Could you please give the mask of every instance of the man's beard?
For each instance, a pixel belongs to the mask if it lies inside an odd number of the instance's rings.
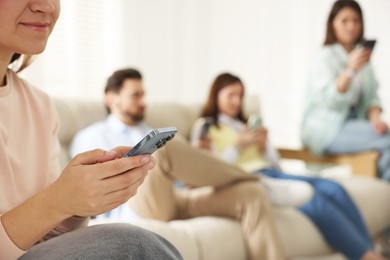
[[[138,123],[144,120],[144,112],[136,114],[133,114],[127,113],[127,115],[134,123]]]

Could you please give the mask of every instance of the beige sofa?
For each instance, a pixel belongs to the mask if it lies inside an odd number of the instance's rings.
[[[165,237],[174,244],[186,259],[225,260],[235,260],[246,259],[246,252],[239,224],[233,220],[214,217],[201,217],[188,220],[170,221],[169,223],[145,219],[131,222],[134,224],[153,231]],[[336,253],[328,246],[314,225],[305,216],[295,209],[286,207],[282,208],[275,207],[274,210],[277,226],[284,244],[288,259],[344,259],[341,255]],[[390,225],[390,185],[372,178],[362,177],[351,177],[351,178],[339,180],[344,185],[356,202],[366,221],[370,232],[374,237],[381,230]],[[67,155],[69,143],[76,131],[96,121],[104,118],[106,114],[102,101],[97,100],[93,101],[70,99],[54,99],[62,122],[60,133],[60,139],[62,147],[61,162],[64,166],[69,159]],[[152,127],[176,126],[181,134],[188,137],[192,124],[196,118],[200,108],[200,104],[185,104],[170,102],[164,103],[151,103],[147,111],[146,120]],[[259,113],[258,99],[254,98],[247,101],[246,112]]]

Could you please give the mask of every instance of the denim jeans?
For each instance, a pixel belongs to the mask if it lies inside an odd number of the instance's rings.
[[[286,174],[278,170],[272,169],[262,169],[258,173],[274,178],[306,181],[312,185],[315,193],[309,202],[297,208],[311,219],[320,231],[325,239],[332,248],[342,253],[350,259],[359,259],[368,251],[372,249],[373,245],[363,219],[355,204],[342,186],[333,181],[320,178]]]
[[[347,120],[343,125],[338,134],[332,142],[326,149],[325,152],[329,154],[338,154],[353,153],[372,150],[377,151],[381,154],[377,163],[378,177],[390,181],[390,131],[383,135],[376,134],[371,124],[366,120],[352,119]]]
[[[154,233],[129,224],[103,224],[80,229],[60,235],[34,246],[26,253],[19,258],[19,260],[27,259],[32,260],[36,259],[43,260],[61,259],[65,260],[69,259],[127,259],[131,260],[148,259],[154,260],[167,259],[183,259],[175,247],[162,237]]]

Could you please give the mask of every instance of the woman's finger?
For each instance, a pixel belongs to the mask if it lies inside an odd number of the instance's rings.
[[[149,155],[139,155],[126,158],[121,158],[93,165],[90,165],[90,171],[95,172],[97,176],[97,178],[102,179],[117,175],[144,165],[145,165],[147,170],[153,168],[155,163],[153,157]]]
[[[77,155],[70,161],[74,165],[89,165],[103,162],[115,159],[118,155],[117,151],[111,150],[113,151],[107,151],[100,149],[97,149],[85,152],[84,152]]]
[[[109,193],[113,191],[124,189],[131,186],[141,180],[144,179],[148,172],[148,170],[145,166],[141,166],[133,169],[127,172],[110,177],[103,180],[105,187],[109,190],[108,194]]]
[[[113,191],[105,195],[104,202],[105,200],[105,205],[114,205],[118,206],[128,201],[131,197],[135,196],[139,187],[143,182],[145,178],[141,178],[136,182],[129,186],[125,188]]]

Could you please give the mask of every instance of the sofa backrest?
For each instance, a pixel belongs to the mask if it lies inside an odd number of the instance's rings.
[[[60,117],[61,122],[61,126],[59,134],[59,138],[61,145],[61,165],[64,167],[69,160],[69,146],[74,135],[83,128],[97,121],[104,119],[107,115],[105,108],[102,100],[92,100],[63,98],[55,98],[54,101]],[[183,103],[170,101],[172,102],[153,102],[149,103],[146,111],[145,120],[151,127],[158,127],[175,126],[180,134],[188,138],[193,124],[198,117],[202,106],[200,103]],[[259,101],[257,96],[251,96],[246,99],[245,106],[245,114],[260,114]]]

